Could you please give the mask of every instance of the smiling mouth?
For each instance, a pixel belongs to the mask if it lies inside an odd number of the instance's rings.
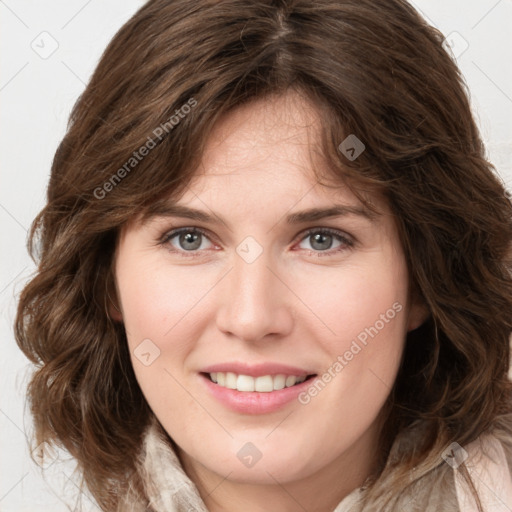
[[[269,393],[298,385],[316,376],[316,374],[299,376],[279,374],[273,375],[265,375],[256,377],[230,372],[214,372],[210,373],[202,373],[207,379],[221,387],[242,392],[252,392]]]

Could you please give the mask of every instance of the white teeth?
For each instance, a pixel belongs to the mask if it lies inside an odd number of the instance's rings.
[[[239,391],[252,392],[255,390],[255,380],[253,377],[244,375],[239,375],[237,379],[236,385],[236,389]]]
[[[226,387],[230,389],[237,389],[237,377],[234,373],[228,372],[226,373],[225,382],[225,387]]]
[[[274,390],[279,390],[284,388],[286,384],[286,377],[287,376],[279,374],[281,375],[276,375],[273,379],[273,386]]]
[[[271,392],[295,385],[306,381],[306,376],[296,377],[298,376],[286,376],[282,374],[274,375],[267,375],[258,377],[254,377],[245,375],[240,375],[230,372],[215,372],[209,374],[212,381],[223,387],[244,392]]]
[[[286,384],[285,382],[286,387],[289,387],[295,385],[296,381],[296,377],[294,376],[288,376],[286,379]]]
[[[256,378],[255,381],[255,391],[262,392],[271,392],[274,390],[273,383],[273,378],[269,375],[265,376],[261,376]]]

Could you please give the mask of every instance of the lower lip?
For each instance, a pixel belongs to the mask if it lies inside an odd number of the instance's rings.
[[[213,397],[233,411],[246,414],[264,414],[273,412],[279,410],[289,403],[296,399],[299,394],[310,386],[313,378],[309,378],[299,384],[283,389],[270,392],[242,392],[220,386],[212,381],[202,373],[200,377]]]

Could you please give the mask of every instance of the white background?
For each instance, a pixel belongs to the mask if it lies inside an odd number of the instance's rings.
[[[69,113],[75,101],[84,88],[104,48],[121,25],[144,3],[140,0],[0,0],[0,35],[2,47],[0,70],[1,131],[0,146],[0,224],[1,228],[0,299],[1,316],[0,399],[0,512],[60,512],[70,509],[64,504],[65,496],[77,493],[71,464],[58,460],[48,468],[42,469],[30,460],[26,437],[31,428],[29,415],[25,409],[24,396],[29,364],[17,347],[12,332],[17,295],[34,268],[25,248],[27,233],[32,220],[43,206],[51,162],[58,143],[64,134]],[[512,21],[512,0],[415,0],[414,4],[433,25],[437,26],[454,46],[456,55],[468,47],[457,59],[470,89],[473,109],[488,148],[489,158],[496,166],[510,190],[512,183]],[[84,510],[100,510],[88,498],[83,497]],[[56,51],[50,56],[44,55],[57,45]]]

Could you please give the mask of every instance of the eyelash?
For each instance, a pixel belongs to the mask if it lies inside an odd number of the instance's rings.
[[[348,249],[354,247],[354,241],[343,232],[329,228],[309,228],[297,237],[298,244],[313,234],[331,235],[343,244],[334,249],[330,249],[323,251],[308,249],[303,249],[311,253],[320,255],[332,255]],[[210,240],[206,231],[200,228],[194,227],[183,227],[165,233],[159,242],[160,245],[165,246],[171,252],[179,255],[185,258],[191,258],[201,256],[201,251],[198,250],[190,251],[181,250],[173,248],[169,249],[169,242],[174,238],[182,233],[189,233],[200,234]]]

